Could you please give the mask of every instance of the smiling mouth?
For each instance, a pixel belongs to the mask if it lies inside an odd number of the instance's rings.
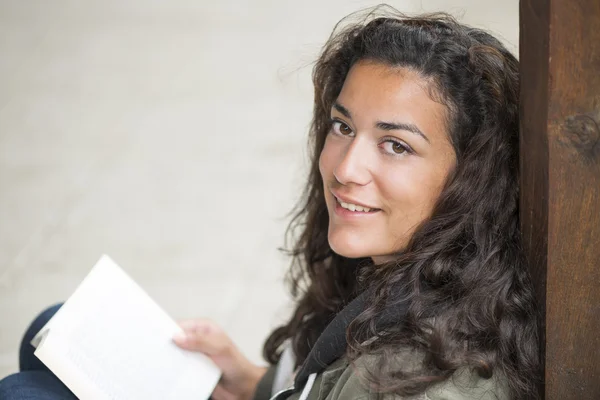
[[[371,208],[358,205],[350,203],[346,203],[334,196],[335,199],[337,204],[341,206],[343,208],[350,211],[358,213],[372,213],[376,212],[381,210],[377,208]]]

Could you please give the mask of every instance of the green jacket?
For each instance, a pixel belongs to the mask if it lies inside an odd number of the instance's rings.
[[[378,393],[371,390],[365,376],[367,371],[374,372],[374,366],[380,365],[376,356],[361,356],[350,365],[345,355],[347,347],[346,338],[346,331],[349,324],[365,307],[367,293],[363,292],[341,310],[328,325],[316,341],[301,367],[294,372],[295,358],[290,347],[285,348],[277,365],[270,368],[258,385],[254,400],[424,400],[508,400],[505,382],[496,376],[490,379],[483,379],[469,369],[459,370],[447,380],[431,387],[419,396],[403,397]],[[408,303],[394,303],[384,310],[377,323],[381,327],[397,325],[403,323]],[[399,369],[408,370],[414,369],[421,363],[423,354],[409,349],[398,349],[394,362]],[[286,386],[288,381],[292,387],[276,396],[274,392]]]
[[[431,387],[419,396],[404,397],[388,394],[383,395],[370,390],[360,370],[368,363],[369,365],[376,360],[366,361],[360,358],[355,362],[354,367],[350,366],[345,357],[342,357],[317,374],[314,383],[310,384],[311,378],[303,388],[299,388],[288,395],[284,394],[277,399],[298,400],[304,395],[304,400],[434,400],[508,400],[507,390],[503,384],[496,379],[482,379],[477,374],[465,370],[459,371],[446,381]],[[272,387],[277,365],[270,367],[258,386],[253,400],[270,400],[273,396]],[[414,359],[405,361],[414,363]]]

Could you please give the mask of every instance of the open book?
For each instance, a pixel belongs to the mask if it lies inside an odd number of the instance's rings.
[[[124,271],[107,256],[102,257],[72,295],[32,341],[36,350],[34,354],[81,400],[111,399],[120,400],[150,399],[165,400],[203,400],[210,396],[220,377],[220,371],[210,359],[202,354],[181,350],[172,341],[173,335],[181,329]]]

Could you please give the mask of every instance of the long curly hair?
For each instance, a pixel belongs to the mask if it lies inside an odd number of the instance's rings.
[[[352,360],[363,354],[378,354],[383,367],[370,377],[383,392],[413,395],[449,378],[459,369],[468,368],[485,378],[500,376],[514,399],[537,398],[536,386],[539,372],[538,338],[539,320],[532,287],[520,242],[519,209],[519,84],[518,61],[498,40],[484,31],[463,25],[447,14],[432,14],[409,18],[392,9],[379,7],[357,22],[344,19],[336,26],[313,69],[314,107],[310,135],[312,163],[303,195],[288,229],[288,248],[293,261],[287,278],[297,306],[289,321],[272,332],[264,346],[264,357],[271,363],[277,362],[284,341],[291,339],[298,365],[302,363],[322,331],[337,313],[358,294],[369,289],[367,307],[347,329],[348,357]],[[416,71],[430,83],[430,95],[446,106],[448,131],[457,161],[431,214],[416,230],[407,245],[395,254],[394,260],[375,267],[370,259],[349,259],[334,253],[328,243],[328,217],[318,159],[331,126],[330,111],[352,66],[362,59]],[[376,322],[385,309],[397,302],[408,302],[409,308],[402,325],[381,328]],[[418,368],[409,370],[394,368],[394,358],[402,346],[418,350],[424,355]]]

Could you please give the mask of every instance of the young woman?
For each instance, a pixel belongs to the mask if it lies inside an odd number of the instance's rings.
[[[220,328],[210,321],[193,320],[182,323],[186,335],[173,339],[183,348],[208,354],[223,370],[223,376],[212,397],[216,400],[267,400],[279,390],[278,399],[343,400],[384,397],[402,399],[534,399],[538,366],[537,317],[532,290],[520,245],[519,216],[519,171],[518,62],[497,39],[482,31],[459,24],[446,14],[411,18],[395,15],[375,16],[336,29],[314,67],[315,102],[310,138],[314,155],[304,196],[289,230],[294,240],[290,281],[297,304],[290,320],[270,335],[263,350],[271,368],[255,366],[245,358]],[[18,373],[1,383],[0,387],[18,386]],[[30,379],[29,388],[40,380]]]

